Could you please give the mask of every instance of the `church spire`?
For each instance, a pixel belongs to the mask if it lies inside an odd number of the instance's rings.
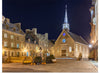
[[[67,15],[67,4],[65,7],[65,15],[63,27],[62,29],[64,30],[64,29],[68,31],[69,31],[69,27]]]

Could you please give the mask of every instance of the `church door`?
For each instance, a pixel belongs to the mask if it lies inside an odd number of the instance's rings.
[[[62,50],[62,56],[66,56],[66,50]]]

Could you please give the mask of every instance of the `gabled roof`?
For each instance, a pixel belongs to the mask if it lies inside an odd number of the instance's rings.
[[[80,36],[71,32],[67,32],[66,30],[62,30],[62,32],[61,32],[56,41],[55,44],[57,41],[58,40],[60,40],[58,39],[62,36],[63,32],[66,32],[68,35],[69,36],[76,42],[81,43],[87,45],[89,44]]]
[[[83,43],[84,44],[88,45],[88,44],[82,37],[75,34],[71,32],[68,32],[69,34],[75,42]]]

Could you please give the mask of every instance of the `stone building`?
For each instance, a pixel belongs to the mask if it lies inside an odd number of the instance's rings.
[[[31,31],[30,29],[26,29],[26,36],[25,36],[26,44],[27,44],[27,46],[29,46],[30,47],[28,43],[30,43],[33,44],[34,50],[36,55],[39,55],[41,51],[41,53],[46,52],[48,50],[48,33],[45,33],[45,34],[39,34],[37,33],[37,28],[33,28]],[[35,45],[37,45],[36,47]],[[27,43],[27,42],[29,42]],[[35,47],[34,46],[35,46]]]
[[[71,32],[70,31],[70,30],[67,17],[67,5],[66,7],[65,14],[65,18],[62,30],[61,34],[59,35],[55,43],[54,48],[54,55],[57,57],[66,57],[73,58],[73,57],[77,58],[81,52],[82,56],[82,58],[88,58],[89,53],[88,44],[82,37]]]
[[[24,48],[25,37],[25,33],[22,31],[21,27],[21,23],[10,23],[10,19],[6,18],[3,16],[2,27],[2,44],[3,56],[2,54],[3,58],[6,58],[12,56],[22,56],[22,51]]]
[[[48,50],[51,55],[55,54],[54,53],[54,48],[55,40],[49,40],[48,43]]]
[[[48,33],[44,33],[46,34],[37,34],[37,36],[39,39],[39,45],[44,52],[48,50]]]
[[[92,7],[90,8],[91,16],[91,23],[90,21],[91,29],[90,36],[91,40],[90,38],[90,42],[92,46],[92,48],[90,50],[90,55],[93,55],[93,57],[96,61],[98,58],[98,0],[92,0]]]

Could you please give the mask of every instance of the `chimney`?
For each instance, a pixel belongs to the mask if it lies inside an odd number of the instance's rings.
[[[9,23],[10,23],[10,19],[9,18],[5,18],[6,22]]]
[[[37,34],[37,28],[33,28],[32,31],[36,36]]]
[[[25,29],[26,33],[30,32],[30,29],[26,29],[26,31]]]
[[[5,21],[5,17],[3,15],[2,18],[2,23]]]
[[[48,39],[48,33],[45,33],[45,38]]]

